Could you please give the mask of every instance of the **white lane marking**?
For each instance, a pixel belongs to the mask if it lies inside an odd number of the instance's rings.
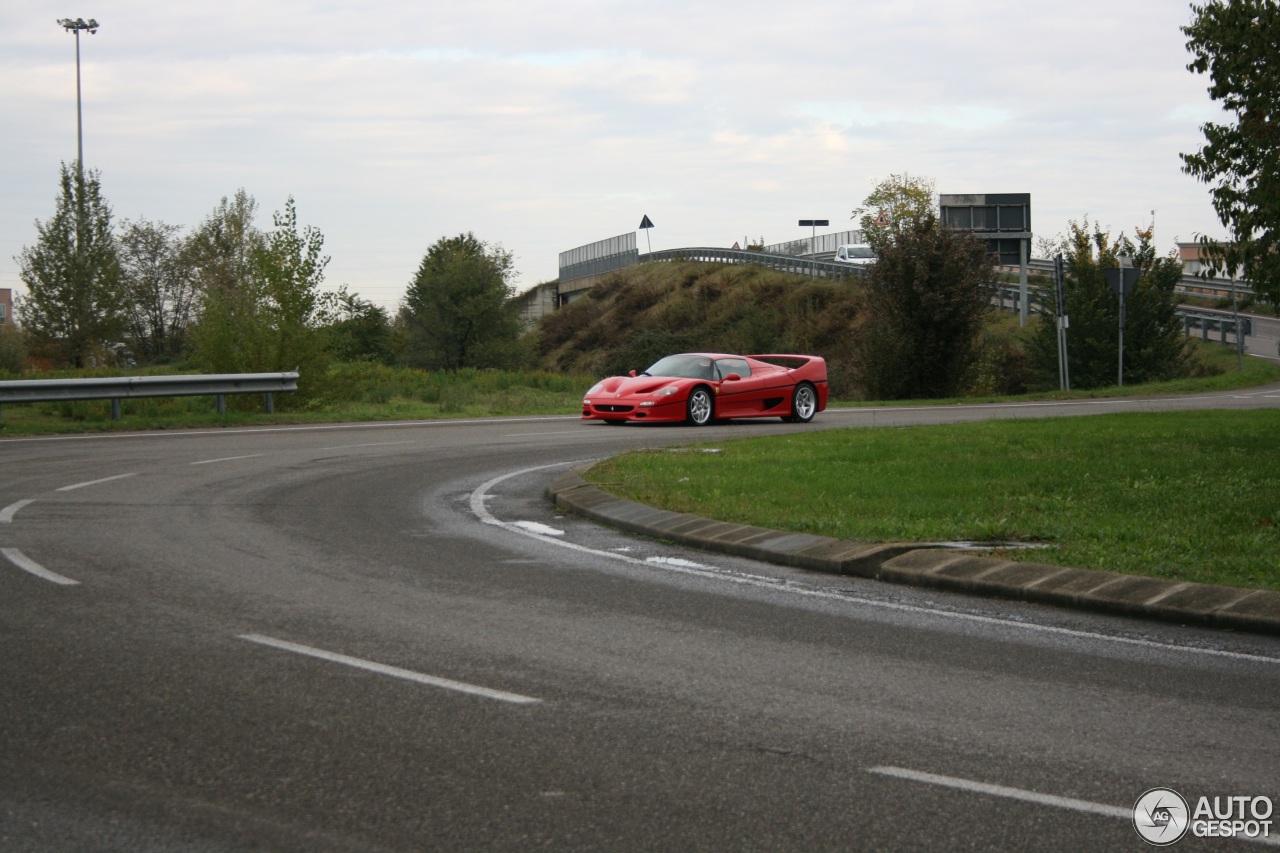
[[[211,464],[262,457],[265,454],[251,454],[245,455],[218,458],[198,461],[189,463],[191,466]]]
[[[714,567],[709,566],[686,560],[680,558],[662,557],[649,557],[645,559],[645,563],[656,565],[681,567],[697,569],[714,570]]]
[[[537,522],[527,521],[518,521],[513,522],[514,526],[530,532],[546,536],[564,536],[564,531]]]
[[[576,430],[532,433],[508,434],[501,434],[500,437],[529,437],[553,435],[568,435],[570,434],[582,436],[589,434],[584,432],[580,429],[574,429]]]
[[[963,621],[1095,641],[1101,641],[1171,652],[1180,652],[1276,665],[1280,665],[1280,658],[1276,657],[1159,642],[1104,634],[909,604],[881,601],[805,585],[797,581],[728,571],[709,567],[695,568],[670,563],[658,564],[616,552],[604,551],[562,540],[541,536],[499,519],[492,515],[484,505],[489,489],[506,480],[541,470],[582,465],[595,460],[588,459],[530,467],[496,477],[478,486],[471,494],[469,503],[472,511],[481,522],[576,551],[640,566],[659,567],[666,571],[803,596],[908,613],[945,617]]]
[[[384,442],[355,444],[317,448],[317,450],[327,451],[348,449],[355,448],[372,447],[409,444],[420,443],[415,441],[396,441],[392,442]]]
[[[19,549],[9,548],[1,548],[0,553],[18,568],[47,581],[64,586],[78,585],[79,582],[53,572],[45,568],[24,555]]]
[[[892,767],[873,767],[866,770],[870,773],[956,789],[972,793],[977,793],[1110,817],[1133,819],[1133,809],[1113,806],[1034,792],[1020,789]]]
[[[126,478],[136,476],[136,473],[127,473],[66,486],[56,489],[56,491],[65,492]]]
[[[1021,789],[893,767],[869,767],[866,772],[960,790],[972,793],[983,794],[1058,808],[1133,821],[1134,809],[1114,806],[1035,792]],[[1234,839],[1280,847],[1280,837],[1272,836],[1252,837],[1238,834]]]
[[[34,502],[34,499],[24,499],[16,502],[0,510],[0,523],[11,523],[16,513],[24,507]]]
[[[311,657],[426,685],[515,704],[540,704],[540,699],[441,678],[289,642],[257,634],[238,635],[240,639]]]

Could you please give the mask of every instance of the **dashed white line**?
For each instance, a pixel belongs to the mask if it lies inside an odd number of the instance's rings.
[[[383,442],[354,444],[317,448],[317,450],[324,451],[340,450],[356,448],[385,446],[411,444],[420,443],[415,441],[396,441],[392,442]]]
[[[1132,821],[1134,816],[1134,808],[1125,808],[1083,800],[1039,793],[1022,789],[894,767],[873,767],[866,770],[870,773],[959,790],[971,793],[981,794],[1057,808]],[[1234,840],[1280,846],[1280,837],[1236,835]]]
[[[870,773],[977,793],[1110,817],[1132,819],[1133,810],[1088,801],[1043,794],[1026,790],[893,767],[868,767]]]
[[[283,650],[376,673],[435,687],[514,704],[535,704],[543,701],[535,698],[437,677],[302,645],[257,634],[238,635],[240,639]]]
[[[0,553],[14,565],[18,568],[44,580],[63,586],[79,585],[78,581],[60,575],[45,568],[24,555],[20,550],[12,548],[2,548]]]
[[[245,455],[217,458],[188,463],[193,466],[211,464],[262,457],[265,454],[251,454]]]
[[[100,484],[131,477],[136,476],[136,473],[127,473],[66,486],[56,489],[56,491],[65,492]]]
[[[16,502],[0,510],[0,523],[11,523],[16,513],[24,507],[34,502],[34,499],[24,499]]]

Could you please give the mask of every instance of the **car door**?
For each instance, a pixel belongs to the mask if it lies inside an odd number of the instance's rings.
[[[720,381],[717,410],[720,417],[741,417],[761,414],[764,410],[765,399],[769,386],[767,376],[753,372],[749,362],[742,358],[723,358],[717,360],[716,367]],[[735,373],[740,378],[726,381],[725,377]]]

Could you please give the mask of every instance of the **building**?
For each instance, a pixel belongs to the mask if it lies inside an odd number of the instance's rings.
[[[0,325],[7,325],[11,326],[15,324],[13,312],[12,289],[4,288],[0,290]]]

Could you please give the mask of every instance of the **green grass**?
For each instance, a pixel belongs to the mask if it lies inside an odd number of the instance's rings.
[[[1046,547],[998,552],[1011,559],[1245,587],[1280,589],[1280,410],[1129,414],[885,429],[846,429],[720,443],[721,453],[638,452],[599,464],[587,476],[611,492],[652,505],[730,521],[862,541],[1008,540]]]

